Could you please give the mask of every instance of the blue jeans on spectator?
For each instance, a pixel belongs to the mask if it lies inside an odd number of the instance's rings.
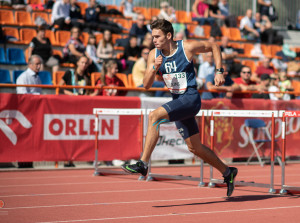
[[[193,16],[192,21],[197,21],[199,24],[200,25],[202,26],[203,25],[207,22],[208,23],[212,26],[213,25],[215,21],[214,18],[210,17],[204,18],[205,17],[199,18],[201,17],[197,18],[199,17],[194,17]]]
[[[154,81],[152,85],[152,87],[159,88],[164,88],[165,85],[164,82],[160,81]],[[165,93],[164,91],[156,91],[154,96],[157,97],[163,97]],[[139,87],[143,87],[143,84],[139,86]]]

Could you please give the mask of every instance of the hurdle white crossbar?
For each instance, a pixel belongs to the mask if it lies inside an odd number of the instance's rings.
[[[281,187],[280,194],[285,195],[283,194],[292,193],[300,193],[300,187],[292,186],[285,185],[285,173],[286,155],[286,118],[293,117],[295,117],[300,118],[300,111],[279,111],[279,116],[282,117],[282,156],[281,175]]]
[[[275,117],[279,117],[279,113],[278,111],[266,110],[209,110],[207,115],[211,116],[210,128],[211,136],[211,148],[213,151],[214,145],[213,147],[214,139],[214,117],[243,117],[260,118],[264,117],[265,118],[272,118],[272,130],[271,145],[272,149],[271,150],[271,175],[270,184],[265,184],[252,182],[238,181],[235,182],[235,185],[246,186],[258,187],[269,188],[269,192],[271,193],[275,193],[276,192],[274,188],[274,140],[275,142],[274,125],[275,121],[274,120]],[[212,187],[216,186],[216,184],[223,184],[223,181],[218,179],[214,179],[213,176],[213,169],[211,166],[210,171],[210,179],[209,186]]]
[[[203,181],[203,166],[204,166],[202,158],[200,161],[200,177],[195,177],[179,175],[160,174],[150,172],[152,171],[151,166],[151,158],[148,165],[148,174],[147,181],[158,180],[170,179],[173,180],[184,180],[195,181],[199,182],[198,186],[204,186],[205,184]],[[208,110],[200,110],[198,114],[195,116],[200,117],[206,117],[208,114]],[[202,124],[201,131],[200,129],[201,134],[204,134],[204,128],[203,130],[204,124],[204,120],[203,118],[201,122]],[[146,114],[149,115],[151,111],[155,110],[153,109],[147,109],[147,110]]]
[[[94,167],[95,169],[94,174],[95,176],[111,174],[124,175],[128,174],[127,172],[107,169],[100,169],[98,166],[98,157],[99,143],[98,139],[99,129],[99,116],[102,115],[121,115],[140,116],[141,118],[140,123],[141,133],[142,131],[141,138],[141,147],[143,147],[143,130],[144,122],[143,124],[144,118],[144,114],[145,116],[146,110],[144,109],[122,109],[102,108],[95,108],[93,109],[93,113],[95,116],[95,154]]]

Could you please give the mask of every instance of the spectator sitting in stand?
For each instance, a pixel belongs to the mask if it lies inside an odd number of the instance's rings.
[[[292,97],[288,94],[278,93],[274,93],[280,91],[279,78],[278,74],[271,74],[270,76],[271,78],[271,82],[268,91],[271,92],[275,92],[273,93],[269,93],[269,96],[271,100],[290,100],[291,98]]]
[[[270,75],[268,74],[262,74],[260,77],[260,81],[259,85],[264,89],[268,89],[268,88],[270,84]],[[256,93],[252,94],[252,98],[261,99],[270,99],[269,95],[268,93],[260,92],[261,93]]]
[[[258,0],[257,3],[258,1],[259,11],[261,15],[263,15],[267,16],[272,22],[278,19],[276,15],[275,14],[275,9],[273,5],[272,4],[272,0]]]
[[[11,5],[13,9],[20,10],[24,9],[28,12],[32,12],[32,7],[30,5],[26,4],[24,0],[10,0],[10,5]]]
[[[149,48],[145,47],[143,47],[141,51],[141,56],[136,62],[133,67],[132,72],[132,76],[135,86],[139,87],[143,87],[143,81],[146,71],[148,56],[150,51]],[[158,77],[155,77],[155,81],[153,83],[152,87],[163,88],[164,88],[165,85],[164,82],[159,80]],[[163,96],[165,92],[163,91],[156,91],[154,96],[157,97],[161,97]]]
[[[28,63],[28,68],[22,73],[20,75],[17,79],[16,82],[17,85],[30,85],[40,85],[42,84],[39,76],[38,73],[40,71],[43,61],[41,57],[37,55],[33,55],[29,58]],[[41,88],[35,87],[18,87],[16,88],[17,94],[41,94],[42,92]]]
[[[62,30],[70,30],[71,26],[70,9],[70,0],[63,0],[59,1],[56,1],[53,6],[52,10],[51,23],[52,26],[58,25],[60,27],[57,29]]]
[[[90,84],[90,80],[88,72],[89,60],[89,58],[83,55],[84,56],[80,56],[77,62],[75,70],[71,69],[66,71],[62,79],[60,80],[59,85],[61,86],[65,85],[80,86],[89,86]],[[72,89],[65,89],[64,88],[63,93],[67,95],[87,95],[88,93],[89,92],[84,89],[74,88]]]
[[[207,52],[205,56],[205,62],[200,65],[198,71],[198,78],[204,83],[205,83],[206,77],[211,74],[214,74],[215,72],[215,66],[212,53],[211,52]]]
[[[151,34],[152,31],[150,27],[153,22],[157,20],[158,20],[158,16],[152,16],[149,22],[146,26],[149,33],[150,32]]]
[[[234,47],[229,46],[229,39],[227,36],[223,36],[221,40],[221,44],[220,49],[222,53],[222,59],[224,59],[229,71],[230,75],[234,76],[238,76],[242,66],[241,67],[240,63],[236,63],[235,64],[234,59],[238,57],[238,49],[232,48]]]
[[[76,26],[80,28],[82,30],[84,27],[84,21],[83,17],[81,13],[81,10],[78,4],[77,5],[77,0],[70,0],[70,12],[71,24],[72,26]]]
[[[103,60],[105,61],[116,57],[114,50],[114,46],[113,45],[111,32],[109,30],[105,30],[103,34],[103,39],[100,40],[97,49],[97,57],[101,59],[103,62]]]
[[[37,30],[37,36],[32,39],[29,45],[28,50],[28,58],[30,58],[34,53],[34,55],[38,55],[43,59],[45,67],[51,67],[53,73],[59,70],[59,59],[55,56],[53,56],[52,51],[52,46],[50,41],[46,36],[45,38],[45,33],[46,27],[44,26],[39,26]],[[43,69],[43,63],[41,69],[42,71]]]
[[[209,90],[213,90],[224,91],[226,92],[219,92],[221,93],[215,92],[203,92],[201,96],[201,98],[205,100],[209,100],[215,98],[231,98],[233,93],[235,90],[239,90],[241,88],[236,84],[235,84],[228,73],[227,66],[228,65],[224,64],[222,66],[224,70],[223,74],[225,79],[225,81],[223,85],[221,86],[215,86],[215,82],[214,79],[215,75],[213,74],[209,74],[206,78],[205,85],[205,89]]]
[[[85,56],[85,50],[86,50],[84,45],[80,39],[81,32],[79,28],[77,27],[73,27],[71,30],[71,37],[69,41],[68,41],[66,45],[63,49],[64,59],[65,62],[73,63],[75,66],[77,63],[77,61],[80,57]]]
[[[253,21],[255,29],[260,33],[260,38],[262,43],[273,44],[278,44],[282,45],[283,43],[283,37],[279,35],[277,35],[277,31],[272,28],[272,24],[267,16],[263,15],[262,17],[258,11],[255,15],[255,19]]]
[[[237,27],[237,23],[236,16],[230,14],[228,0],[220,0],[218,4],[219,10],[220,10],[222,15],[225,16],[225,23],[227,27]]]
[[[143,23],[145,22],[145,18],[144,15],[140,14],[139,14],[137,18],[137,22],[132,24],[132,26],[129,33],[130,36],[136,36],[138,38],[138,42],[137,45],[140,45],[143,41],[144,37],[148,31],[147,26]]]
[[[86,47],[86,52],[89,56],[93,62],[94,68],[97,72],[101,72],[102,66],[101,64],[100,66],[101,61],[100,58],[97,57],[96,39],[96,37],[92,34],[90,34],[89,36],[88,43]]]
[[[86,10],[85,17],[85,24],[88,29],[88,32],[95,31],[100,31],[109,30],[113,33],[120,33],[122,32],[122,28],[117,24],[106,19],[101,19],[100,16],[102,6],[97,4],[96,0],[89,0],[89,6]]]
[[[137,44],[137,37],[132,35],[132,36],[129,37],[129,41],[128,44],[125,48],[124,54],[123,58],[125,59],[127,68],[126,73],[126,74],[130,74],[132,71],[133,66],[134,64],[141,55],[140,56],[141,52],[140,48]]]
[[[240,77],[234,79],[234,82],[239,85],[240,89],[244,91],[260,91],[258,92],[266,91],[267,89],[266,87],[259,85],[255,84],[257,83],[251,80],[251,68],[247,66],[243,66],[240,73]],[[233,96],[233,98],[251,98],[253,94],[249,93],[234,93]]]
[[[209,3],[209,17],[214,18],[215,21],[219,27],[222,27],[225,23],[225,18],[227,18],[223,15],[222,14],[220,10],[218,5],[219,1],[220,0],[212,0],[211,3],[210,5]]]
[[[126,86],[124,84],[116,75],[118,72],[118,67],[117,63],[113,60],[109,60],[103,64],[103,67],[100,79],[99,78],[96,82],[96,86],[101,86],[101,87],[105,86],[118,87],[122,87]],[[91,94],[91,96],[101,95],[104,96],[122,96],[126,95],[126,93],[128,92],[115,89],[102,89],[104,90],[95,89],[94,93]]]
[[[143,43],[142,41],[142,46],[145,46],[151,50],[154,48],[155,48],[153,41],[152,34],[148,32],[145,36],[144,39]]]
[[[260,34],[259,33],[254,27],[254,25],[252,22],[252,11],[251,9],[247,9],[245,17],[242,18],[240,22],[240,27],[242,38],[249,40],[257,40],[259,41]]]
[[[170,21],[172,23],[176,22],[176,16],[173,12],[172,14],[172,9],[169,4],[168,2],[164,1],[165,2],[161,2],[160,5],[161,9],[159,15],[157,16],[161,19],[164,19]],[[170,8],[171,10],[171,11],[169,10]]]
[[[133,0],[122,0],[121,4],[124,8],[123,12],[125,17],[129,17],[133,19],[131,20],[136,20],[138,15],[134,10]]]
[[[263,57],[263,59],[262,57],[260,61],[261,63],[262,64],[258,66],[254,74],[252,75],[251,80],[258,82],[259,82],[259,79],[262,74],[269,74],[269,75],[273,73],[274,73],[274,69],[271,65],[270,63],[270,59],[267,57]]]
[[[193,21],[197,21],[201,26],[205,24],[206,23],[210,23],[208,24],[213,25],[215,21],[214,20],[213,18],[209,17],[209,8],[208,4],[205,3],[205,0],[195,0],[193,5],[192,6],[192,19]]]

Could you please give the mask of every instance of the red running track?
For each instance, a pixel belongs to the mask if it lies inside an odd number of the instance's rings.
[[[93,176],[93,170],[75,170],[0,172],[0,201],[4,202],[4,207],[0,208],[0,222],[11,223],[20,222],[24,223],[31,222],[110,222],[127,223],[180,222],[262,222],[267,223],[300,222],[300,197],[296,195],[289,195],[285,196],[269,194],[267,188],[241,187],[236,187],[232,197],[226,198],[226,188],[216,188],[198,187],[195,181],[157,181],[149,182],[137,180],[137,176],[127,175]],[[253,181],[260,183],[269,183],[270,173],[270,166],[260,167],[261,166],[238,166],[240,172],[236,180]],[[199,167],[169,167],[167,168],[153,168],[153,173],[163,173],[189,175],[199,178]],[[286,184],[293,186],[300,185],[300,164],[288,164],[286,168]],[[279,189],[280,179],[280,167],[275,166],[275,188]],[[209,176],[209,168],[205,166],[205,176]]]

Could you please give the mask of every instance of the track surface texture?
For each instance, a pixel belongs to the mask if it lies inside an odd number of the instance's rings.
[[[138,181],[138,175],[119,175],[93,176],[93,169],[85,170],[64,170],[20,171],[0,172],[0,222],[7,223],[26,222],[89,222],[150,223],[157,222],[161,223],[194,222],[265,222],[279,223],[286,222],[292,223],[300,222],[300,196],[296,194],[282,195],[268,193],[268,188],[246,187],[237,187],[230,198],[226,198],[226,187],[211,188],[207,187],[198,187],[198,182],[192,181],[171,180],[157,181]],[[239,173],[236,180],[253,182],[270,184],[270,166],[263,167],[239,165]],[[152,168],[153,173],[180,175],[199,177],[200,168],[196,166],[190,167],[168,167]],[[286,169],[286,185],[293,186],[300,186],[300,164],[287,164]],[[275,188],[280,189],[281,170],[279,166],[275,166]],[[204,168],[204,181],[208,183],[209,167]],[[221,179],[221,175],[215,171],[213,177]]]

